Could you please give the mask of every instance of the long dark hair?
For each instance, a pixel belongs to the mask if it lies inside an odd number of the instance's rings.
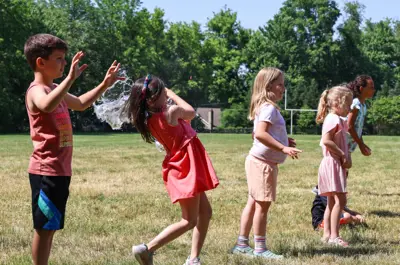
[[[366,75],[360,75],[356,77],[355,80],[347,84],[347,88],[349,88],[353,93],[353,98],[357,98],[360,96],[361,92],[360,88],[362,87],[366,87],[368,83],[367,82],[368,80],[372,80],[372,78],[370,76]]]
[[[125,116],[126,114],[131,122],[141,134],[144,141],[150,143],[154,143],[154,138],[151,133],[149,129],[147,124],[147,120],[150,116],[148,109],[148,100],[154,101],[158,99],[163,89],[165,89],[165,85],[163,81],[157,77],[148,75],[148,76],[136,80],[131,89],[131,92],[123,112]],[[147,82],[145,87],[145,81]]]

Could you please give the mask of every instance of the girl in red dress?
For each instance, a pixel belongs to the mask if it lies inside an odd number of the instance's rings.
[[[152,265],[154,251],[188,231],[194,229],[193,233],[191,255],[186,259],[185,265],[200,265],[199,255],[205,239],[212,212],[211,206],[204,191],[216,188],[219,183],[210,159],[196,133],[190,125],[190,121],[195,117],[195,109],[165,86],[162,80],[156,77],[148,75],[147,77],[137,80],[134,84],[125,110],[128,114],[129,118],[146,142],[151,143],[157,140],[165,149],[166,155],[162,165],[162,173],[164,182],[172,203],[179,202],[182,213],[182,220],[169,226],[157,236],[147,244],[133,246],[132,250],[136,258],[141,265]],[[166,101],[169,97],[176,105],[168,106]]]

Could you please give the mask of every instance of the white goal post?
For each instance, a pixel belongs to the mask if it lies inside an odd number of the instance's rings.
[[[285,91],[285,109],[286,111],[290,111],[290,135],[293,135],[293,112],[297,111],[302,112],[316,112],[319,110],[315,109],[288,109],[287,106],[287,88]]]

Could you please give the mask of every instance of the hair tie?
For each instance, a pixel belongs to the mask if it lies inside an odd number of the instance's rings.
[[[324,99],[325,97],[325,101],[327,99],[330,89],[326,89],[326,93]]]
[[[150,82],[151,82],[151,76],[152,75],[148,74],[145,79],[144,84],[142,89],[141,94],[142,99],[144,99],[146,95],[146,91]]]

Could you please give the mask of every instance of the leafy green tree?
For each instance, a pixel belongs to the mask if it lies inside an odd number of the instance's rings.
[[[382,97],[373,101],[372,105],[368,112],[367,122],[372,125],[375,131],[380,134],[400,134],[400,96],[394,96],[392,97]]]
[[[389,89],[395,87],[396,83],[395,76],[400,54],[396,54],[397,46],[400,44],[396,38],[394,30],[394,25],[392,21],[388,19],[375,23],[374,23],[369,20],[366,21],[366,26],[362,36],[362,51],[370,61],[372,66],[368,73],[374,78],[375,86],[378,90],[378,96],[387,96],[389,92]]]
[[[46,27],[44,26],[35,6],[35,2],[30,0],[23,1],[21,0],[11,0],[7,1],[0,1],[0,77],[0,132],[12,132],[24,130],[28,126],[24,100],[24,96],[30,82],[33,81],[33,74],[26,61],[23,51],[25,42],[32,33],[46,31]]]
[[[245,80],[246,66],[243,50],[250,38],[250,30],[244,29],[237,19],[237,14],[226,7],[207,22],[207,29],[205,33],[206,37],[203,47],[211,58],[210,63],[212,70],[211,76],[212,82],[208,88],[209,100],[213,102],[233,104],[241,102],[246,95],[248,90]]]
[[[332,84],[336,83],[340,80],[337,75],[336,66],[337,57],[339,53],[340,47],[333,37],[334,33],[334,26],[340,14],[336,1],[324,0],[286,0],[277,15],[264,26],[260,28],[259,32],[255,33],[247,48],[246,54],[251,62],[250,67],[253,73],[266,66],[274,66],[279,68],[286,73],[290,86],[294,91],[297,86],[302,87],[306,87],[312,84],[317,84],[316,94]],[[305,98],[301,98],[302,92],[295,92],[291,98],[289,104],[298,107],[304,104]]]

